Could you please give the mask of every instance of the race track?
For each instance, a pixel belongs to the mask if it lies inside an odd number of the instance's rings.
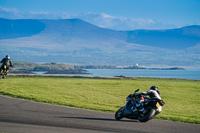
[[[61,133],[65,132],[72,133],[109,133],[113,132],[126,133],[134,132],[135,133],[200,133],[200,125],[196,124],[192,124],[153,119],[146,123],[142,123],[136,120],[123,119],[119,121],[114,119],[114,114],[94,111],[85,110],[73,108],[52,105],[48,104],[40,103],[12,98],[5,96],[0,96],[0,132],[7,133]]]

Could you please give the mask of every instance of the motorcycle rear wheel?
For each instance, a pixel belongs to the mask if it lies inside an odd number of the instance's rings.
[[[123,115],[124,111],[124,107],[121,107],[115,114],[115,119],[118,120],[122,119],[124,116]]]
[[[146,122],[152,118],[155,114],[155,110],[150,107],[146,108],[145,111],[146,113],[142,115],[140,115],[138,116],[138,120],[141,122]]]

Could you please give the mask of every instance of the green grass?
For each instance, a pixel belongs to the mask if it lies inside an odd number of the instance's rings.
[[[156,117],[156,118],[183,122],[196,123],[200,124],[200,81],[185,80],[165,79],[148,79],[138,78],[137,80],[117,79],[92,79],[76,78],[42,77],[9,77],[6,79],[0,79],[0,94],[25,99],[36,101],[67,106],[82,108],[101,111],[112,112],[114,113],[116,111],[122,106],[124,106],[126,97],[136,89],[140,88],[140,91],[144,91],[148,90],[150,86],[154,85],[158,86],[161,93],[162,98],[166,103],[163,108],[163,112]]]

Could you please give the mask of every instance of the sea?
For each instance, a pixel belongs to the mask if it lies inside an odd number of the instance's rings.
[[[135,77],[145,77],[162,78],[168,78],[185,79],[200,80],[200,68],[187,68],[189,69],[181,70],[159,70],[141,69],[85,69],[92,74],[87,74],[85,75],[96,76],[118,76]]]
[[[135,77],[144,77],[161,78],[170,78],[181,79],[185,79],[200,80],[200,68],[187,68],[189,69],[181,70],[160,70],[142,69],[85,69],[87,70],[89,74],[64,74],[64,75],[89,76],[105,76],[107,77],[116,76]],[[33,74],[43,74],[46,72],[33,72]]]

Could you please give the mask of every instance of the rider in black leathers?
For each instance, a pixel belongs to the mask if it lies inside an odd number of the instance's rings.
[[[13,65],[10,59],[10,56],[6,55],[6,57],[1,60],[2,65],[1,66],[0,70],[2,70],[4,66],[5,64],[7,68],[7,72],[9,70],[9,66],[13,67]]]
[[[135,95],[149,95],[149,98],[153,100],[153,99],[157,99],[161,100],[161,95],[159,91],[158,92],[158,87],[156,86],[152,86],[149,90],[145,92],[138,93]],[[137,106],[141,109],[138,110],[142,112],[144,110],[143,106],[143,102],[145,101],[140,100],[139,103],[140,104],[135,106]]]
[[[156,98],[161,100],[161,95],[159,91],[158,92],[158,87],[157,86],[153,86],[146,92],[137,93],[136,95],[149,95],[150,98]]]

